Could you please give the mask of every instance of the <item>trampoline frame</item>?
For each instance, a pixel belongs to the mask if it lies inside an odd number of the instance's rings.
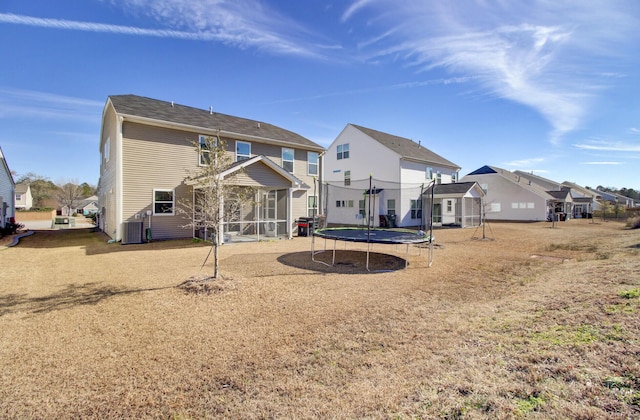
[[[313,231],[311,245],[311,251],[312,261],[320,263],[329,266],[334,266],[337,246],[337,241],[367,243],[366,260],[366,270],[371,272],[369,266],[370,258],[371,244],[406,245],[405,258],[405,270],[408,266],[409,245],[429,243],[427,255],[429,268],[433,262],[433,241],[431,236],[420,232],[406,229],[382,229],[360,228],[326,228]],[[333,238],[334,242],[332,253],[332,263],[330,264],[315,259],[315,255],[326,251],[326,241]],[[378,240],[377,238],[371,239],[372,234],[375,236],[379,232],[394,232],[403,234],[398,239]],[[351,237],[344,235],[324,235],[328,231],[334,232],[345,231],[353,231],[362,232],[365,234],[359,236]],[[315,236],[325,239],[325,246],[323,250],[319,251],[315,251]],[[391,271],[393,270],[375,270],[376,272]]]

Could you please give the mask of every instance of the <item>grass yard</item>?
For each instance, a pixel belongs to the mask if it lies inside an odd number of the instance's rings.
[[[574,220],[564,223],[490,224],[485,240],[477,229],[437,229],[434,265],[428,269],[425,254],[412,247],[407,270],[367,274],[363,269],[362,244],[338,243],[339,264],[332,268],[310,261],[310,238],[222,246],[221,278],[208,294],[190,294],[177,286],[189,278],[204,275],[211,268],[199,269],[210,248],[190,241],[170,241],[139,245],[107,244],[104,236],[87,230],[38,232],[21,240],[18,246],[0,249],[0,418],[344,418],[640,418],[640,230],[627,230],[623,223]],[[404,248],[374,245],[371,264],[396,265],[397,259],[379,255],[391,253],[404,258]]]

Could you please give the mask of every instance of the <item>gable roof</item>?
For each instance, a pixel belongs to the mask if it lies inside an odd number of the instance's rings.
[[[227,168],[219,173],[219,177],[223,179],[228,176],[242,169],[255,164],[261,162],[269,168],[284,178],[294,186],[301,189],[310,189],[310,186],[305,183],[295,176],[287,171],[267,157],[263,155],[258,155],[251,158],[240,161],[234,162]],[[185,182],[188,185],[198,185],[198,180],[191,179]]]
[[[547,191],[546,191],[536,185],[529,182],[520,182],[520,176],[507,170],[496,167],[486,165],[462,177],[462,180],[469,176],[488,175],[497,176],[517,185],[521,188],[547,200],[551,200],[555,198]],[[568,191],[559,191],[563,193],[568,194]]]
[[[352,126],[383,145],[389,149],[399,154],[402,158],[406,158],[446,166],[450,166],[459,170],[459,166],[415,142],[409,139],[382,132],[353,124],[349,124]]]
[[[481,175],[498,173],[494,168],[487,165],[484,166],[468,174],[469,175]]]
[[[111,95],[108,99],[118,115],[134,117],[151,121],[164,122],[210,131],[220,130],[222,134],[237,135],[254,138],[258,140],[274,140],[312,150],[324,151],[323,147],[298,134],[271,124],[200,109],[136,95],[128,94],[126,95]]]
[[[30,187],[29,184],[21,183],[15,185],[15,193],[18,194],[26,194]]]
[[[444,184],[435,184],[434,194],[462,194],[468,192],[477,182],[473,181],[471,182],[463,182]]]

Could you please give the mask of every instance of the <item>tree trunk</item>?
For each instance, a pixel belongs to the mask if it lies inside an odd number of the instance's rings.
[[[214,271],[213,278],[216,279],[218,278],[219,266],[219,254],[218,256],[219,247],[216,239],[213,244],[214,248]]]

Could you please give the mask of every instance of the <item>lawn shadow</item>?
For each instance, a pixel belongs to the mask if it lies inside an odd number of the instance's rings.
[[[0,296],[0,317],[8,314],[17,313],[40,314],[86,305],[93,305],[114,296],[138,293],[147,291],[162,290],[170,287],[135,289],[105,285],[101,285],[101,283],[93,282],[94,283],[76,284],[70,284],[58,292],[50,295],[37,297],[31,297],[26,294],[11,294]]]
[[[335,251],[335,261],[333,261],[333,253],[331,250],[315,253],[313,260],[309,251],[284,254],[277,258],[278,262],[288,266],[326,273],[361,274],[385,271],[397,271],[405,268],[406,264],[406,259],[394,255],[374,252],[369,252],[369,271],[367,271],[367,255],[366,251],[344,250]]]
[[[46,249],[70,247],[80,247],[84,248],[86,255],[97,255],[109,253],[128,251],[136,251],[160,249],[181,249],[189,247],[197,247],[210,246],[210,244],[202,241],[195,242],[191,239],[160,240],[139,244],[131,244],[123,245],[119,242],[109,243],[110,238],[104,233],[96,230],[94,228],[81,229],[49,230],[35,230],[33,235],[21,238],[19,242],[16,246],[22,248]]]

